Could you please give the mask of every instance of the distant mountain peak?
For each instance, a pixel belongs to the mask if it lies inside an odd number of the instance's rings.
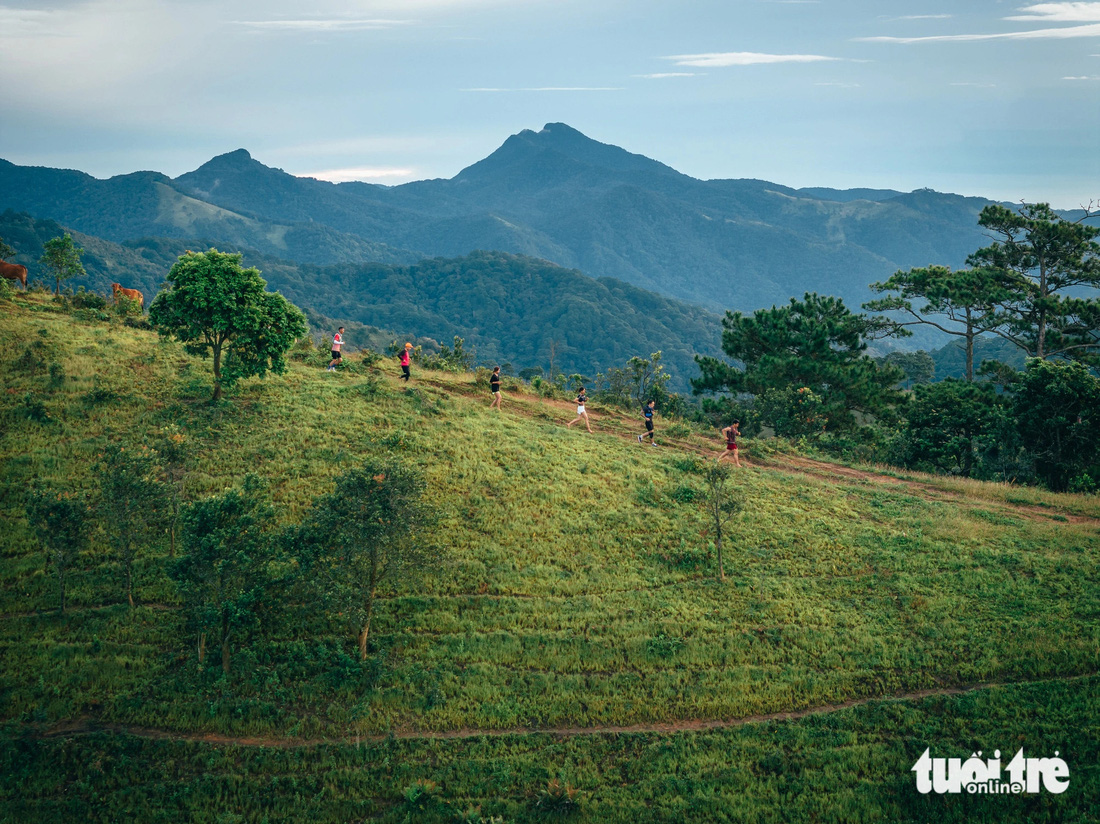
[[[455,179],[466,180],[502,173],[515,174],[521,167],[536,165],[545,171],[546,155],[556,155],[559,162],[573,168],[592,167],[617,173],[630,172],[642,172],[681,175],[673,169],[657,161],[610,144],[603,143],[589,137],[565,123],[547,123],[538,133],[528,128],[510,136],[493,154],[461,171]]]

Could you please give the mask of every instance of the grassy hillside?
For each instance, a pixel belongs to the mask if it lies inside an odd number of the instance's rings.
[[[825,465],[748,443],[749,466],[732,480],[743,509],[730,526],[726,582],[717,582],[698,454],[718,454],[714,434],[659,420],[657,449],[637,444],[640,422],[596,407],[592,434],[565,427],[573,408],[507,384],[503,411],[488,410],[488,391],[470,375],[415,371],[411,385],[398,384],[395,364],[325,374],[320,354],[293,363],[287,375],[243,383],[226,405],[209,406],[209,366],[143,330],[74,319],[35,294],[0,303],[0,462],[0,615],[0,820],[425,820],[534,819],[556,811],[593,821],[1097,821],[1100,687],[1100,499]],[[286,627],[237,651],[230,675],[197,666],[161,545],[139,556],[136,609],[127,608],[119,566],[98,538],[73,571],[67,615],[54,612],[56,584],[22,514],[31,482],[40,478],[77,490],[91,488],[94,460],[110,439],[135,445],[178,433],[192,452],[183,489],[192,500],[235,486],[250,471],[262,475],[281,523],[295,523],[340,474],[371,455],[394,455],[423,469],[439,524],[433,539],[447,550],[447,565],[422,583],[386,590],[368,661],[360,665],[338,623]],[[997,798],[920,796],[908,769],[929,745],[935,756],[966,757],[979,748],[1066,758],[1072,773],[1068,792]]]

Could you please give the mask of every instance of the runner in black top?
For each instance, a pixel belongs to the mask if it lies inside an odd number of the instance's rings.
[[[638,434],[638,442],[642,444],[644,437],[649,437],[652,446],[656,446],[654,435],[653,417],[655,405],[655,400],[651,400],[641,408],[643,413],[645,426],[647,430],[645,434]]]
[[[500,367],[496,366],[490,378],[490,387],[494,398],[489,408],[497,407],[499,411],[501,407],[501,393],[500,388],[501,384]]]
[[[588,432],[592,432],[588,416],[585,407],[587,400],[585,388],[581,386],[576,398],[577,408],[577,417],[568,423],[566,427],[570,427],[575,423],[583,419],[586,425]]]

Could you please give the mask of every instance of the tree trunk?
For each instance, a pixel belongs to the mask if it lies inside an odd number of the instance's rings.
[[[720,518],[716,520],[716,530],[715,545],[718,564],[719,578],[723,582],[725,579],[722,546],[721,523]]]
[[[197,646],[198,662],[201,666],[203,664],[205,656],[207,635],[204,633],[200,633]]]
[[[218,401],[222,396],[222,387],[220,374],[221,368],[222,344],[217,343],[212,346],[213,369],[214,379],[214,393],[211,401]]]
[[[377,579],[377,563],[373,563],[371,568],[371,572],[367,598],[365,623],[359,635],[359,643],[360,661],[366,660],[367,654],[367,644],[373,612],[373,607],[375,598]]]
[[[132,571],[132,563],[128,563],[126,567],[127,595],[129,605],[132,610],[135,605],[133,594]]]
[[[221,646],[223,671],[227,676],[230,671],[230,651],[229,640],[230,634],[228,613],[223,613]]]
[[[66,594],[65,587],[65,582],[64,573],[59,566],[58,573],[58,577],[60,592],[60,612],[63,616],[65,612],[66,603],[65,598]]]

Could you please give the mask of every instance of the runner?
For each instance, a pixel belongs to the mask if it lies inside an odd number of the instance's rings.
[[[588,432],[592,432],[588,416],[585,407],[587,399],[585,387],[581,386],[576,398],[577,408],[577,417],[568,423],[566,427],[570,427],[575,423],[583,419],[586,425]]]
[[[501,405],[501,392],[500,388],[501,384],[500,367],[496,366],[490,378],[490,386],[493,398],[490,408],[496,407],[500,411]]]
[[[726,448],[720,455],[718,459],[720,461],[731,454],[737,466],[741,466],[738,449],[737,439],[740,435],[739,426],[740,420],[734,420],[729,427],[725,427],[722,431],[726,438]]]
[[[411,375],[410,370],[410,353],[413,347],[411,343],[407,342],[405,348],[402,352],[400,361],[403,374],[403,378],[407,383],[409,380]]]
[[[644,437],[649,437],[652,446],[658,446],[655,442],[654,431],[653,417],[655,406],[655,400],[651,400],[641,408],[647,433],[638,435],[638,441],[642,444]]]
[[[345,327],[341,326],[338,330],[333,339],[331,354],[332,360],[325,371],[334,371],[337,365],[341,363],[342,359],[341,348],[343,344],[343,334]]]

